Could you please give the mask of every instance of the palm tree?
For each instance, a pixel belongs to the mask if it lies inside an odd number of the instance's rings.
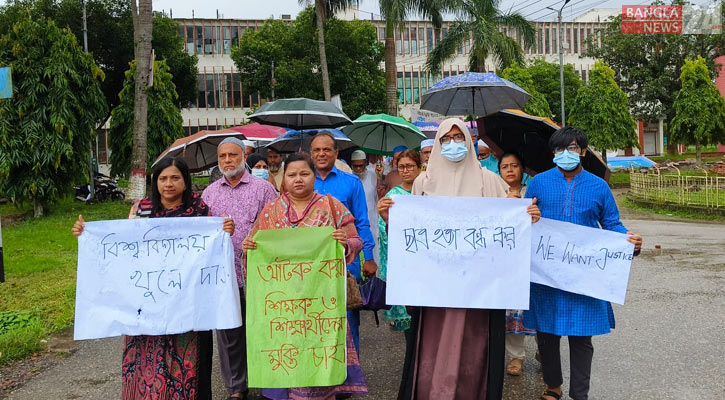
[[[331,98],[330,84],[327,64],[324,34],[324,24],[330,14],[332,15],[337,12],[358,4],[359,0],[314,0],[315,4],[315,8],[316,22],[318,34],[318,44],[320,56],[320,62],[322,78],[324,99],[329,102]],[[309,5],[310,0],[298,0],[300,5]]]
[[[442,23],[442,17],[441,13],[451,1],[435,0],[379,0],[379,6],[382,16],[386,20],[385,43],[385,62],[386,84],[386,110],[389,115],[397,116],[398,108],[397,78],[396,61],[396,49],[394,36],[395,30],[402,30],[407,19],[413,15],[419,15],[426,19],[430,19],[436,28],[440,27]]]
[[[515,29],[522,38],[526,48],[532,47],[535,42],[535,26],[518,13],[502,13],[498,8],[500,0],[461,0],[455,13],[459,16],[451,25],[447,33],[437,44],[426,60],[426,69],[435,74],[439,72],[442,65],[455,57],[459,48],[472,38],[473,43],[469,56],[469,71],[485,72],[485,61],[490,56],[494,58],[498,68],[505,68],[512,65],[522,66],[524,62],[524,56],[523,51],[516,40],[499,31],[502,26]]]

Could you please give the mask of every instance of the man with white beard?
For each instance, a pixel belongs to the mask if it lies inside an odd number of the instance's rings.
[[[368,216],[371,226],[371,232],[375,241],[374,256],[376,263],[379,263],[379,236],[377,227],[378,217],[377,207],[378,195],[377,189],[378,183],[376,172],[368,167],[367,155],[361,150],[355,150],[351,156],[351,165],[353,173],[361,180],[365,194],[368,211]]]
[[[234,249],[235,267],[240,294],[242,320],[244,325],[245,310],[244,282],[242,268],[242,242],[249,232],[266,203],[278,197],[276,189],[270,182],[256,177],[246,171],[245,156],[245,144],[239,139],[231,137],[222,140],[217,149],[218,167],[224,176],[212,183],[202,192],[202,198],[210,210],[210,215],[232,217],[236,228],[231,238]],[[246,324],[239,328],[216,331],[221,374],[230,398],[246,399],[248,392],[246,340]]]

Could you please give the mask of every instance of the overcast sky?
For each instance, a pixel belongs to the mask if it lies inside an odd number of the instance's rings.
[[[193,8],[195,17],[208,18],[214,18],[218,8],[220,14],[227,18],[268,18],[273,15],[276,19],[282,14],[291,14],[293,18],[301,9],[297,0],[206,0],[202,2],[195,0],[154,0],[154,9],[168,11],[172,8],[174,17],[191,17]],[[546,20],[554,19],[555,15],[551,11],[546,9],[547,6],[561,7],[563,0],[501,0],[500,6],[501,10],[509,10],[513,5],[513,10],[518,10],[523,15],[531,19],[537,19],[541,17]],[[601,7],[608,8],[621,8],[621,4],[647,4],[651,1],[633,0],[571,0],[565,9],[563,15],[565,20],[571,16],[575,16],[591,8]],[[370,13],[374,13],[379,18],[378,0],[360,0],[359,9],[366,14],[365,19],[370,19]]]
[[[215,18],[217,11],[226,18],[243,19],[263,19],[271,17],[279,18],[281,14],[291,14],[294,19],[301,8],[296,0],[153,0],[154,10],[159,11],[163,10],[167,12],[172,8],[174,17],[191,18],[193,9],[195,17],[204,18]],[[553,20],[557,17],[555,13],[545,8],[549,6],[559,9],[565,0],[500,0],[500,9],[507,11],[512,10],[517,11],[527,18],[533,20]],[[619,8],[623,5],[642,4],[650,4],[653,0],[571,0],[564,10],[563,19],[568,20],[592,8]],[[360,0],[359,9],[366,14],[360,18],[370,19],[370,13],[374,13],[379,18],[378,0]],[[690,0],[696,4],[706,4],[712,1],[704,0]],[[7,0],[0,0],[0,4],[4,4]]]

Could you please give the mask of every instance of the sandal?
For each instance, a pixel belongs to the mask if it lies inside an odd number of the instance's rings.
[[[548,390],[547,390],[540,396],[539,400],[548,400],[543,397],[546,396],[552,397],[556,400],[560,400],[561,398],[561,394]]]
[[[522,373],[523,363],[523,359],[517,358],[513,358],[510,362],[507,367],[507,373],[512,376],[520,376]]]

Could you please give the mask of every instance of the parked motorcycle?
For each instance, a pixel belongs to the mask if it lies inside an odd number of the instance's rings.
[[[105,175],[98,173],[94,179],[94,195],[92,200],[91,197],[90,185],[75,186],[75,199],[79,201],[86,202],[94,201],[95,202],[101,202],[109,200],[121,200],[125,199],[125,194],[118,185],[117,181]]]

